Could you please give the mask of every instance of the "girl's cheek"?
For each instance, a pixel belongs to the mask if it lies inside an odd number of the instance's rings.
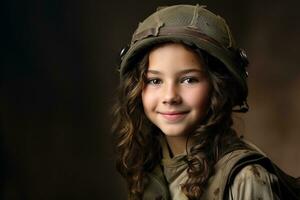
[[[150,90],[145,90],[147,91],[143,92],[142,97],[143,101],[150,102],[154,100],[155,98],[155,96],[156,94]]]
[[[209,98],[209,91],[208,87],[199,87],[197,88],[190,89],[186,91],[185,92],[185,99],[188,103],[192,105],[196,105],[201,106],[201,105],[205,106],[206,105]]]
[[[146,107],[150,108],[149,107],[155,106],[156,103],[157,105],[159,92],[154,88],[145,88],[145,89],[142,93],[142,100],[144,108]]]

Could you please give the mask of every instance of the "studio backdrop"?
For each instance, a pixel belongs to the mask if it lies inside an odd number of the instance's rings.
[[[300,120],[300,69],[299,65],[300,27],[299,1],[293,0],[281,1],[220,1],[214,0],[190,1],[158,0],[140,1],[136,0],[124,1],[103,1],[87,0],[83,1],[59,0],[2,0],[1,47],[3,49],[0,72],[0,151],[0,200],[42,200],[87,199],[91,200],[104,199],[126,199],[126,185],[115,169],[115,161],[111,129],[112,120],[111,109],[115,98],[119,75],[117,71],[119,60],[119,50],[130,42],[131,36],[139,21],[149,15],[159,6],[178,4],[205,4],[207,8],[224,17],[232,29],[238,44],[247,51],[250,60],[249,71],[249,100],[250,111],[246,114],[235,115],[236,129],[248,139],[254,142],[270,156],[281,167],[292,176],[300,176]]]

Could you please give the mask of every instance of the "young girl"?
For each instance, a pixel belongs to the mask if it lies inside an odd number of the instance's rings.
[[[204,6],[176,5],[159,9],[142,22],[134,33],[129,48],[121,52],[119,99],[115,106],[115,119],[114,130],[116,134],[117,151],[118,155],[117,167],[122,176],[126,179],[129,191],[129,199],[171,199],[176,200],[199,199],[203,200],[210,199],[250,199],[299,199],[296,189],[299,185],[295,179],[285,174],[278,168],[258,149],[253,145],[239,138],[233,129],[232,112],[247,112],[247,75],[246,67],[248,63],[245,53],[236,46],[229,28],[224,19],[207,10]]]

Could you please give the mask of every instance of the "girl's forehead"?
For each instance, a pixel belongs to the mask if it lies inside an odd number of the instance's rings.
[[[157,46],[150,51],[148,59],[148,69],[160,69],[164,71],[173,70],[171,71],[177,70],[181,70],[179,71],[185,70],[196,69],[200,70],[200,69],[204,68],[204,61],[201,55],[192,49],[188,47],[185,45],[178,43],[168,43],[161,45]]]
[[[195,49],[183,43],[179,42],[174,42],[170,41],[168,42],[160,43],[155,45],[151,47],[149,52],[151,53],[152,52],[158,49],[160,49],[166,47],[171,48],[169,49],[181,48],[186,50],[187,51],[194,52],[196,53]]]

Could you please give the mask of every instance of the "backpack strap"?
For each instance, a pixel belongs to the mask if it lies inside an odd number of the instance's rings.
[[[250,142],[246,140],[243,140],[244,144],[245,143],[251,148],[261,154],[265,157],[263,160],[264,162],[258,164],[260,164],[264,167],[270,172],[274,174],[278,177],[281,191],[282,198],[287,199],[296,200],[300,200],[300,177],[295,178],[289,175],[283,171],[274,163],[268,158],[264,152],[260,150],[257,146]]]
[[[278,177],[280,185],[281,193],[283,199],[296,200],[300,200],[300,178],[295,178],[287,174],[283,171],[275,164],[269,160],[270,165],[271,165],[270,169],[266,168],[266,169],[272,171]]]
[[[238,149],[240,150],[235,150],[224,155],[216,164],[214,168],[214,173],[209,179],[207,183],[207,188],[204,194],[203,195],[203,199],[207,200],[211,199],[218,200],[224,200],[227,195],[228,191],[228,180],[230,180],[234,176],[233,172],[238,172],[238,168],[235,167],[237,166],[241,167],[243,166],[238,164],[242,161],[243,165],[246,166],[247,164],[251,164],[256,162],[257,160],[261,159],[261,156],[257,157],[256,158],[257,152],[247,149]],[[248,162],[248,158],[252,158],[249,160]]]
[[[214,175],[210,178],[207,184],[207,189],[203,196],[203,199],[208,199],[221,200],[228,199],[229,189],[233,182],[237,174],[246,166],[253,164],[258,164],[265,168],[269,172],[275,174],[278,178],[279,183],[278,194],[281,199],[300,200],[300,178],[297,179],[288,175],[284,172],[277,166],[264,154],[253,149],[241,149],[239,150],[235,150],[231,152],[226,154],[216,163],[215,167],[215,171]]]
[[[228,173],[226,183],[223,188],[224,194],[223,199],[228,199],[229,197],[229,190],[230,188],[233,184],[234,180],[237,175],[244,167],[255,164],[258,164],[265,168],[267,171],[274,174],[272,169],[271,171],[271,163],[269,159],[263,155],[255,151],[249,151],[239,159],[235,160],[235,162],[232,168],[228,171],[225,173]],[[277,195],[281,197],[281,191],[279,185],[278,186],[276,189],[276,191]]]

